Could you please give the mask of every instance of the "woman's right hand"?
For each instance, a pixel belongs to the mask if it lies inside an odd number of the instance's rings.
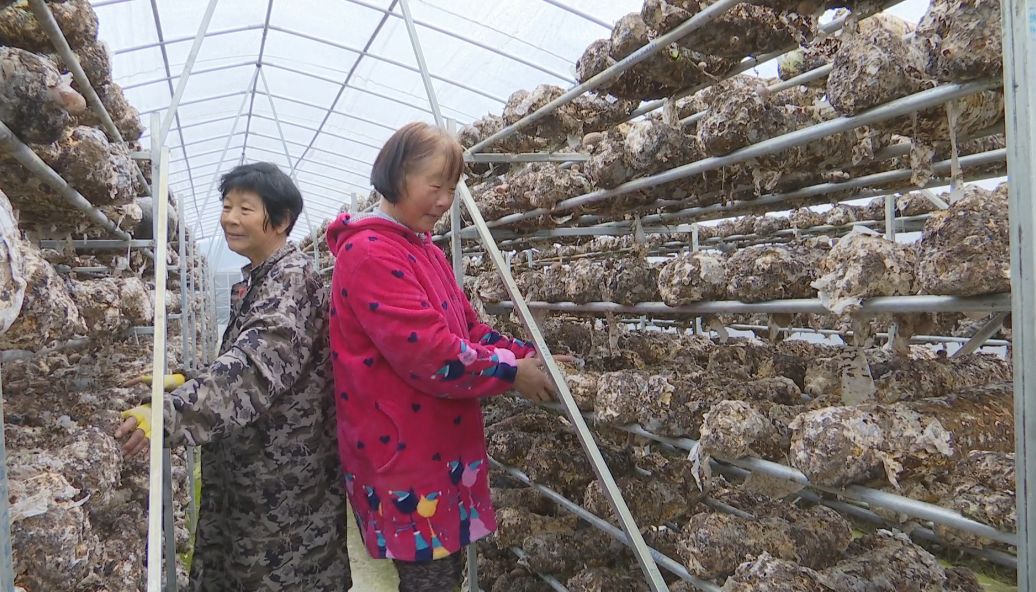
[[[543,367],[543,361],[538,358],[525,358],[517,361],[517,372],[514,384],[514,388],[522,397],[534,402],[546,402],[554,400],[554,387]]]

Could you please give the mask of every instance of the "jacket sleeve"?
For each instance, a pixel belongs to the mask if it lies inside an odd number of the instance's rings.
[[[360,260],[347,262],[340,256],[331,297],[335,308],[351,310],[361,328],[393,371],[414,388],[429,395],[446,398],[474,398],[498,395],[512,388],[517,374],[517,356],[509,349],[495,347],[463,338],[451,332],[441,310],[449,303],[429,302],[427,293],[414,276],[410,265],[400,255],[389,252],[364,254]]]
[[[301,377],[314,351],[315,340],[326,336],[319,323],[323,301],[319,288],[310,282],[303,271],[290,270],[280,275],[280,282],[269,276],[252,303],[239,335],[230,348],[216,359],[204,372],[169,395],[164,406],[166,434],[171,444],[199,445],[225,438],[236,430],[248,425],[268,411],[277,398],[287,393]]]
[[[483,345],[510,350],[519,360],[536,354],[535,344],[501,334],[480,319],[462,290],[458,288],[465,307],[465,315],[469,331],[470,339]]]

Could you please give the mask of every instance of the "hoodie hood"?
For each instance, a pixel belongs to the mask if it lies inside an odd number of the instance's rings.
[[[412,243],[419,244],[430,240],[430,234],[426,233],[418,234],[399,223],[373,213],[367,213],[355,215],[344,213],[330,223],[326,233],[328,247],[333,253],[337,254],[344,243],[351,239],[358,233],[365,231],[371,231],[381,234],[395,236]]]

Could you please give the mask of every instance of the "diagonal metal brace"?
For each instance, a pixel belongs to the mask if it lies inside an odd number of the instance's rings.
[[[958,358],[975,352],[998,331],[1002,328],[1008,314],[1007,312],[999,312],[991,317],[961,348],[950,356],[952,358]]]
[[[614,479],[557,365],[535,320],[486,224],[466,183],[462,180],[458,187],[459,194],[471,218],[485,249],[505,284],[506,289],[527,333],[532,340],[548,371],[566,415],[572,424],[597,477],[616,513],[623,531],[626,535],[639,564],[653,592],[668,592],[668,588]]]

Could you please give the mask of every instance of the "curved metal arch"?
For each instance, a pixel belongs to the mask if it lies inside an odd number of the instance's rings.
[[[367,50],[357,48],[313,35],[274,25],[270,25],[270,30],[283,33],[359,54],[360,57],[365,57],[382,62],[419,74],[420,70],[415,67],[393,59],[373,53]],[[451,79],[436,75],[430,75],[434,79],[503,104],[508,100]]]
[[[545,67],[515,55],[463,36],[457,33],[425,21],[414,19],[414,23],[419,26],[442,34],[522,64],[552,76],[568,83],[575,83],[574,79],[569,75],[551,70]],[[349,3],[367,8],[403,20],[403,15],[385,9],[361,0],[344,0]]]

